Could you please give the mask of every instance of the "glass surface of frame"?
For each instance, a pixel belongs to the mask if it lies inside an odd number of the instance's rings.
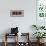
[[[38,16],[41,17],[46,17],[46,0],[37,0],[37,8]]]

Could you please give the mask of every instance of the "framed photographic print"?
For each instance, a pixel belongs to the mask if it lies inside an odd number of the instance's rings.
[[[36,18],[36,24],[39,25],[46,25],[46,0],[37,0],[36,8],[37,7],[36,9],[37,11]]]
[[[24,15],[24,10],[10,10],[10,16],[15,17],[23,17]]]

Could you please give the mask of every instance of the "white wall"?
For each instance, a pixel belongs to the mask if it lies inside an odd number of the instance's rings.
[[[12,27],[14,27],[18,26],[19,28],[19,32],[30,32],[31,36],[32,35],[32,31],[30,27],[32,24],[36,24],[36,0],[0,0],[0,34],[4,33],[5,31],[6,33],[6,30]],[[14,10],[14,9],[18,10],[22,10],[20,9],[24,10],[24,17],[11,17],[10,14],[10,10]],[[7,32],[8,32],[8,31],[7,30]]]

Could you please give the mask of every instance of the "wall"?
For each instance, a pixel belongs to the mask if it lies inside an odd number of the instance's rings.
[[[0,0],[0,34],[2,34],[6,32],[10,32],[10,30],[6,30],[12,27],[14,27],[18,26],[19,28],[19,32],[30,32],[30,35],[32,35],[32,32],[34,31],[32,31],[30,26],[33,24],[36,24],[36,0]],[[10,10],[15,10],[13,9],[20,10],[24,10],[24,17],[11,17],[10,14]]]

